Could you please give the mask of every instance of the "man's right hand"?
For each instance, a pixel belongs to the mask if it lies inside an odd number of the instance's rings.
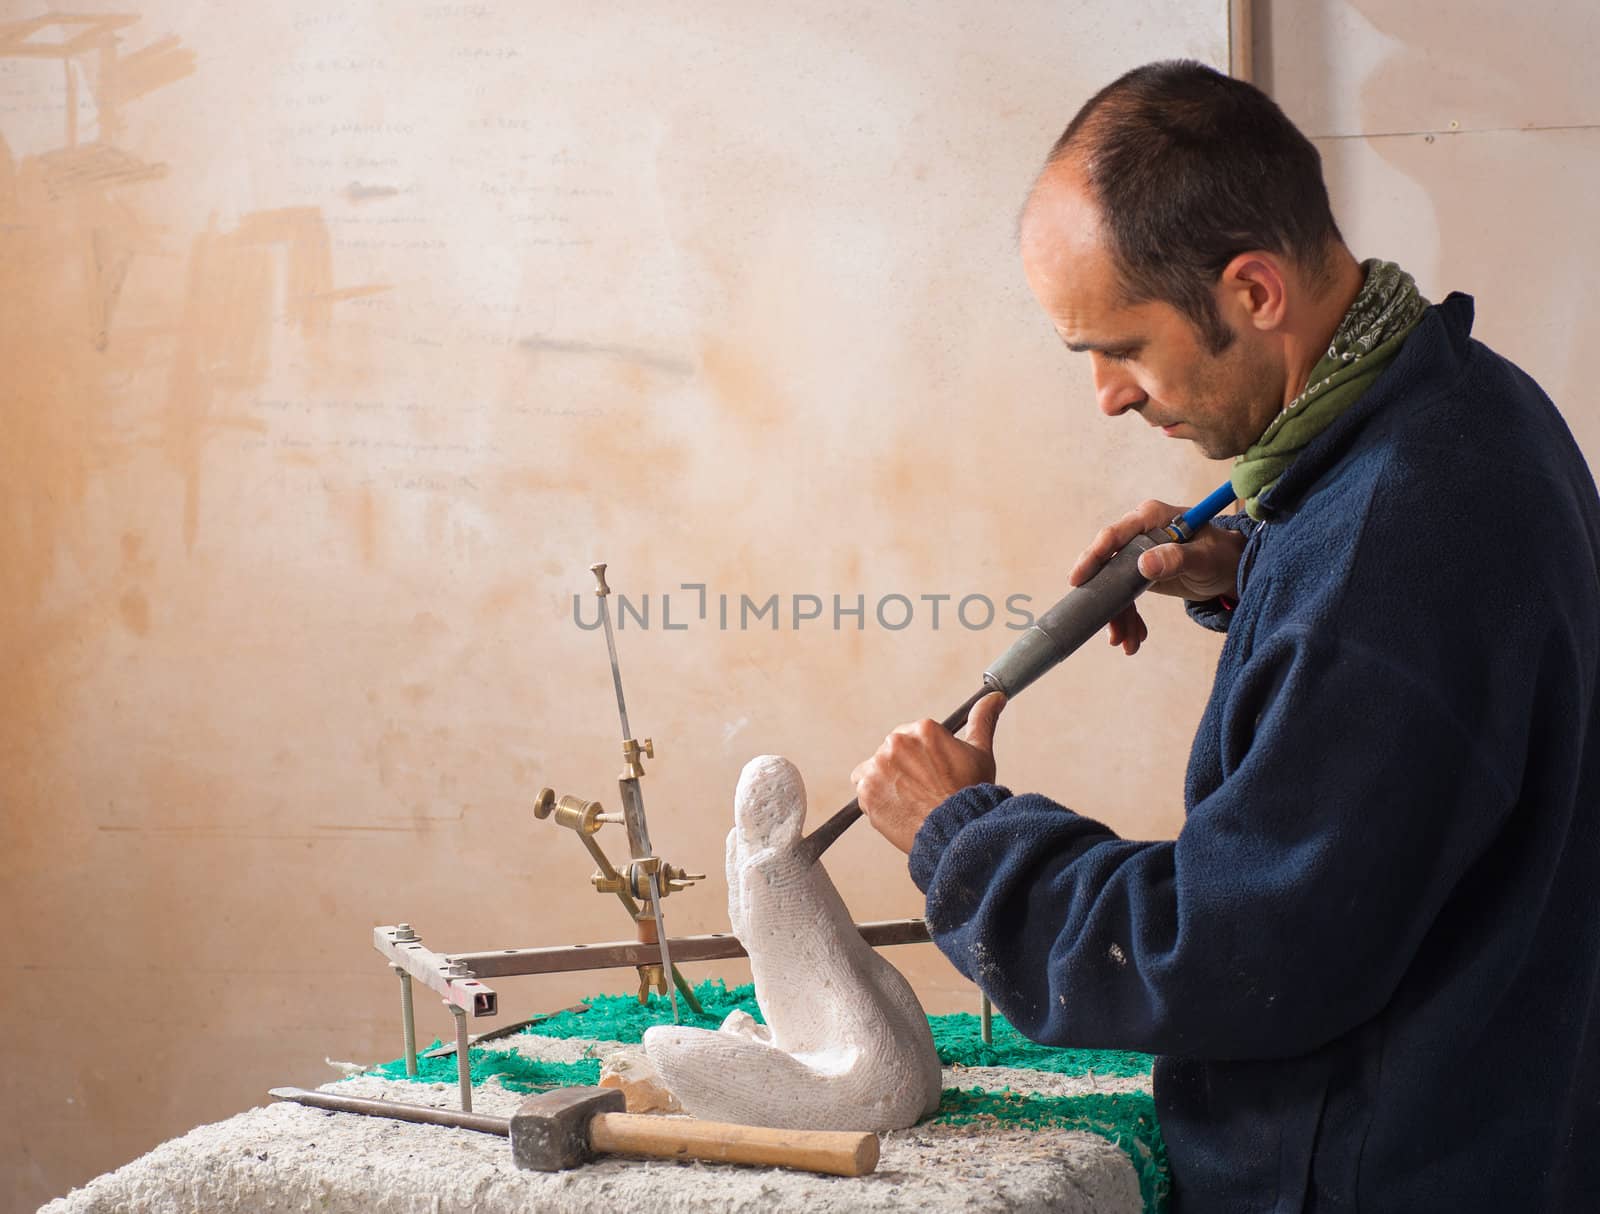
[[[1241,533],[1208,523],[1187,544],[1165,543],[1143,553],[1139,560],[1139,572],[1152,581],[1151,591],[1201,601],[1234,593],[1245,538]],[[1080,555],[1069,574],[1069,584],[1075,587],[1088,580],[1100,567],[1135,536],[1167,524],[1186,508],[1150,499],[1118,521],[1103,529]],[[1134,655],[1148,635],[1148,628],[1134,603],[1110,621],[1108,631],[1109,643],[1121,646],[1126,654]]]

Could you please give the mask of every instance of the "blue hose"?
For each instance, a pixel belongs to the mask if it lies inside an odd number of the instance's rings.
[[[1230,481],[1221,486],[1182,516],[1183,527],[1191,535],[1236,499],[1236,495]]]

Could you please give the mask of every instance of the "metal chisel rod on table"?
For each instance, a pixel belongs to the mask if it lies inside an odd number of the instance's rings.
[[[1186,543],[1196,532],[1236,498],[1231,484],[1224,484],[1197,505],[1164,526],[1134,538],[1117,553],[1088,581],[1070,591],[1048,610],[983,674],[983,685],[941,723],[951,734],[962,728],[977,701],[996,690],[1013,697],[1065,659],[1139,597],[1152,584],[1138,570],[1139,556],[1162,543]],[[814,862],[862,813],[858,800],[854,799],[800,842],[799,847],[808,862]]]

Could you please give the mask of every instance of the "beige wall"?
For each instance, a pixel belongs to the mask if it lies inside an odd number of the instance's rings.
[[[629,930],[576,841],[527,812],[540,785],[616,802],[617,723],[601,636],[572,626],[570,600],[604,558],[618,590],[654,600],[653,628],[618,637],[635,728],[659,743],[646,788],[657,847],[713,878],[668,904],[678,933],[726,927],[720,856],[737,771],[751,755],[779,750],[802,765],[823,812],[848,798],[848,771],[897,722],[957,703],[1011,633],[919,625],[900,631],[662,629],[658,596],[688,581],[734,596],[1058,593],[1066,559],[1109,505],[1151,490],[1185,498],[1217,478],[1188,455],[1090,422],[1089,395],[1034,312],[1014,263],[1012,222],[1030,173],[1077,97],[1154,49],[1224,62],[1222,5],[1141,31],[1102,6],[884,6],[695,5],[442,3],[198,6],[166,0],[104,25],[18,24],[0,32],[0,345],[7,374],[0,460],[1,882],[8,926],[0,1167],[19,1209],[136,1155],[167,1136],[259,1101],[270,1084],[328,1079],[324,1057],[377,1060],[399,1052],[396,981],[369,945],[372,925],[408,918],[442,949],[618,939]],[[1123,670],[1099,654],[1033,697],[1005,741],[1018,780],[1056,786],[1141,831],[1171,830],[1187,733],[1213,646],[1188,636],[1130,674],[1107,715],[1138,724],[1137,740],[1059,724]],[[861,917],[914,915],[920,903],[898,856],[862,828],[829,861]],[[497,983],[507,1013],[522,1015],[629,982],[615,973]],[[932,1008],[975,1005],[972,990],[928,947],[901,953]],[[437,1000],[423,999],[422,1032],[449,1031]]]
[[[615,803],[616,723],[602,640],[570,622],[590,561],[608,559],[617,590],[653,598],[652,628],[618,636],[634,727],[659,745],[645,788],[659,850],[713,876],[667,904],[675,933],[724,927],[719,860],[736,772],[755,753],[785,752],[806,772],[818,815],[848,797],[847,772],[895,722],[951,707],[1012,633],[928,625],[782,631],[661,628],[660,594],[685,621],[689,581],[729,595],[1056,595],[1066,563],[1099,521],[1143,496],[1197,497],[1225,471],[1093,410],[1083,367],[1064,357],[1026,295],[1011,249],[1014,210],[1037,159],[1082,96],[1129,64],[1178,51],[1223,63],[1222,15],[1176,5],[1131,21],[1114,5],[917,6],[916,16],[701,5],[689,23],[663,5],[312,5],[260,16],[153,3],[71,62],[26,53],[63,30],[0,30],[0,426],[0,908],[11,927],[0,1064],[0,1171],[21,1210],[186,1128],[254,1103],[269,1084],[327,1079],[324,1056],[374,1061],[399,1051],[395,981],[368,945],[370,925],[409,918],[438,947],[459,949],[620,938],[627,924],[589,888],[579,845],[526,811],[541,784]],[[1600,411],[1577,395],[1577,352],[1595,339],[1593,245],[1579,221],[1596,189],[1594,18],[1574,0],[1554,33],[1497,26],[1487,7],[1264,5],[1257,68],[1322,147],[1340,215],[1357,253],[1397,257],[1437,296],[1456,286],[1479,295],[1479,335],[1521,360],[1557,396],[1590,453],[1600,450]],[[1217,645],[1160,602],[1152,647],[1136,661],[1088,651],[1013,707],[1000,738],[1001,773],[1147,838],[1178,829],[1183,764]],[[916,914],[920,903],[897,854],[861,828],[831,851],[828,865],[859,918]],[[526,1014],[632,978],[617,973],[496,983],[508,1014]],[[930,947],[895,952],[932,1011],[972,1007],[973,991]],[[447,1033],[449,1017],[422,999],[423,1034]]]
[[[1597,345],[1600,255],[1593,231],[1600,186],[1600,90],[1591,67],[1600,53],[1600,8],[1583,0],[1561,0],[1529,9],[1492,0],[1327,3],[1255,0],[1259,80],[1320,147],[1337,217],[1358,256],[1384,256],[1406,265],[1433,299],[1458,289],[1476,297],[1475,336],[1524,366],[1557,402],[1591,461],[1600,455],[1600,404],[1579,374],[1579,355]]]

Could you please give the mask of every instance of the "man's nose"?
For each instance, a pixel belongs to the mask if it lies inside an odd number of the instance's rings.
[[[1122,367],[1097,352],[1092,352],[1093,382],[1099,409],[1108,416],[1117,416],[1145,402],[1146,396],[1133,377]]]

